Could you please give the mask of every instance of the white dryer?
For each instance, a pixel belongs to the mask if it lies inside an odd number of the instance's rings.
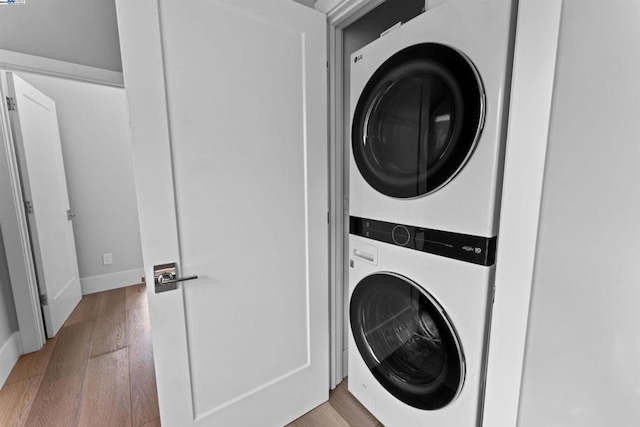
[[[349,212],[351,216],[487,237],[497,235],[498,208],[501,186],[514,26],[512,16],[515,10],[511,0],[448,0],[440,5],[422,14],[356,52],[351,57],[350,88],[352,136],[351,140]]]
[[[349,311],[350,315],[349,360],[349,391],[387,427],[424,426],[475,426],[481,424],[486,358],[487,334],[493,291],[494,268],[433,255],[357,236],[350,235]]]

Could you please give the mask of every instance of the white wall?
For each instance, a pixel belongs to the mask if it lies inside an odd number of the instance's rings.
[[[640,214],[640,5],[636,0],[605,1],[564,0],[563,5],[554,96],[532,297],[519,412],[519,426],[638,426],[640,422]]]
[[[313,8],[314,8],[315,0],[293,0],[308,7]]]
[[[341,2],[341,0],[316,0],[315,3],[315,9],[325,13],[327,13]]]
[[[27,0],[25,4],[0,6],[0,49],[12,51],[121,72],[122,70],[114,0]]]
[[[125,93],[122,89],[26,73],[18,73],[28,82],[39,89],[56,102],[71,209],[77,215],[73,221],[80,276],[84,294],[138,283],[143,273],[143,268],[133,167],[131,139]],[[102,253],[113,253],[113,265],[103,265]]]

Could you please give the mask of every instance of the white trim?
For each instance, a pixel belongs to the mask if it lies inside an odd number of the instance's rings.
[[[330,293],[331,297],[330,304],[330,387],[333,388],[342,381],[348,372],[346,349],[344,349],[345,328],[348,319],[345,315],[345,293],[347,286],[345,271],[347,271],[344,244],[348,236],[348,195],[344,193],[344,182],[349,178],[344,176],[344,122],[343,93],[344,89],[343,74],[343,29],[385,1],[383,0],[343,0],[328,11],[328,24],[329,96],[328,103],[329,107],[330,181],[330,234],[331,238],[330,253]],[[331,2],[318,1],[315,8],[320,10]]]
[[[0,142],[3,146],[0,150],[0,198],[3,202],[0,209],[0,222],[3,232],[3,238],[16,310],[19,329],[21,333],[22,344],[26,352],[38,351],[46,341],[32,254],[31,245],[22,198],[22,190],[14,144],[10,126],[9,115],[4,101],[6,93],[6,72],[0,70]]]
[[[144,276],[144,268],[141,268],[95,276],[88,277],[80,279],[82,294],[85,295],[119,288],[141,283],[141,277]]]
[[[495,297],[491,329],[483,426],[517,426],[518,414],[531,293],[533,279],[549,127],[553,101],[552,99],[560,25],[562,1],[520,0],[517,21],[514,63],[512,83],[499,238],[496,265]]]
[[[344,316],[344,279],[343,275],[344,265],[344,235],[345,231],[343,194],[344,182],[343,171],[342,124],[342,60],[340,56],[329,63],[329,91],[328,95],[329,119],[329,146],[330,234],[330,341],[330,389],[335,388],[343,379],[346,374],[346,370],[341,355],[343,351],[343,335],[344,324],[347,320]],[[330,25],[328,31],[329,55],[335,50],[341,50],[342,42],[342,31]]]
[[[363,16],[384,2],[386,0],[344,0],[327,12],[328,21],[331,26],[341,29],[343,29]]]
[[[0,384],[4,384],[20,355],[23,354],[21,338],[20,337],[20,332],[14,332],[0,348]]]
[[[57,77],[117,87],[124,87],[123,73],[104,69],[67,62],[11,51],[0,49],[0,68],[15,71],[25,71]]]
[[[348,362],[349,349],[348,348],[344,348],[341,353],[342,361],[342,366],[344,374],[346,375],[348,372],[349,367]]]
[[[317,0],[314,5],[314,9],[325,14],[329,12],[340,0]]]

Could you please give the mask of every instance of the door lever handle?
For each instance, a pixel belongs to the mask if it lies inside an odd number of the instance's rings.
[[[181,278],[176,278],[175,275],[165,273],[160,275],[156,277],[156,283],[160,285],[164,285],[181,282],[191,280],[198,279],[198,276],[196,275],[189,276]]]
[[[185,277],[177,277],[176,263],[171,263],[167,264],[154,265],[154,278],[155,292],[158,293],[177,289],[177,283],[180,282],[197,279],[198,275],[194,275]]]

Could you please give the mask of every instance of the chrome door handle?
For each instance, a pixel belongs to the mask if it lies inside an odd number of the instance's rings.
[[[175,275],[167,274],[162,274],[156,277],[156,283],[162,285],[166,285],[168,284],[197,279],[199,277],[196,275],[180,278],[176,278]]]
[[[155,292],[158,293],[177,289],[177,283],[180,282],[197,279],[198,275],[194,275],[185,277],[177,277],[176,263],[169,263],[167,264],[162,264],[154,266],[154,276]]]

